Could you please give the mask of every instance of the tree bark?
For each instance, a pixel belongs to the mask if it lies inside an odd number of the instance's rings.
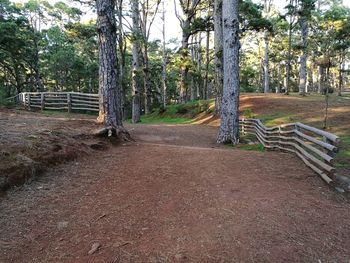
[[[270,80],[269,71],[269,47],[268,32],[269,31],[265,30],[264,35],[264,58],[263,63],[264,81],[264,93],[268,93],[270,92],[270,88],[269,84]]]
[[[281,64],[282,63],[278,62],[277,71],[277,80],[276,93],[280,93],[281,91]]]
[[[289,86],[290,82],[291,64],[291,46],[292,30],[292,26],[290,23],[288,34],[288,49],[287,60],[286,67],[287,65],[286,79],[285,94],[288,95],[290,87]]]
[[[239,31],[238,6],[238,0],[223,0],[223,31],[224,41],[223,45],[224,63],[224,82],[221,117],[221,123],[217,143],[231,143],[235,144],[239,143],[239,96],[240,92],[239,75],[239,48],[240,50]]]
[[[180,94],[179,99],[180,103],[184,103],[187,101],[188,83],[188,70],[189,72],[188,63],[188,52],[189,42],[190,32],[189,34],[190,28],[190,22],[189,20],[185,20],[182,26],[182,38],[181,55],[181,59],[180,80]]]
[[[209,53],[210,35],[210,31],[211,30],[207,29],[206,36],[206,53],[205,70],[204,84],[203,95],[203,99],[206,100],[208,99],[209,83],[209,68],[210,58]]]
[[[165,16],[166,11],[165,10],[165,0],[163,0],[162,5],[163,9],[162,14],[162,22],[163,20],[162,29],[162,35],[163,39],[162,54],[163,65],[162,72],[162,77],[163,95],[163,106],[166,107],[167,103],[167,66],[166,47],[166,39]]]
[[[141,79],[140,50],[140,21],[139,0],[132,0],[131,4],[132,6],[132,21],[133,25],[132,32],[133,35],[132,40],[132,55],[133,59],[132,80],[132,123],[136,123],[140,122],[141,106]]]
[[[308,22],[306,18],[301,16],[300,20],[300,24],[302,41],[303,45],[302,50],[302,54],[300,58],[300,66],[299,85],[299,94],[303,96],[305,95],[307,78],[307,50],[308,30]]]
[[[344,51],[341,51],[340,54],[339,66],[338,73],[338,96],[342,96],[343,82],[343,75],[345,64],[345,56]]]
[[[120,100],[121,93],[117,77],[116,66],[116,58],[117,60],[116,51],[116,25],[114,13],[114,0],[96,0],[97,20],[97,26],[99,49],[99,114],[98,121],[102,123],[107,127],[108,135],[112,135],[112,133],[116,135],[125,137],[126,131],[123,127]]]
[[[223,88],[223,41],[222,6],[222,0],[215,0],[214,7],[214,38],[215,54],[214,58],[215,66],[215,90],[216,94],[215,105],[215,114],[220,116],[221,108],[221,104]]]

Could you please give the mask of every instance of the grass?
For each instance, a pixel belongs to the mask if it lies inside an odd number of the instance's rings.
[[[297,118],[292,114],[288,114],[280,112],[273,112],[275,113],[261,115],[257,115],[257,119],[258,118],[268,127],[270,127],[288,123],[292,123],[297,121]]]
[[[185,104],[179,104],[169,105],[164,108],[164,107],[154,109],[152,113],[147,115],[141,116],[141,124],[188,124],[193,123],[193,118],[199,114],[205,112],[210,114],[214,100],[198,100],[196,101],[192,101]],[[127,121],[131,123],[131,120]]]
[[[264,146],[262,144],[258,143],[259,144],[240,144],[236,145],[228,144],[223,145],[228,148],[233,149],[231,148],[237,149],[249,151],[253,151],[264,152],[265,150]]]
[[[142,116],[141,119],[141,124],[188,124],[192,123],[193,120],[189,118],[181,117],[175,117],[163,116],[165,117],[159,116]],[[132,120],[128,121],[131,122],[131,121]]]

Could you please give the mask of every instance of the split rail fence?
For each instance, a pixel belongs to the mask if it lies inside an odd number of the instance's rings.
[[[240,129],[243,134],[253,134],[265,148],[274,149],[278,149],[294,153],[309,167],[318,174],[329,184],[334,176],[335,169],[334,164],[334,154],[338,151],[339,139],[340,138],[335,135],[313,127],[300,123],[294,123],[271,127],[267,127],[258,119],[240,119]]]
[[[77,111],[86,111],[99,112],[99,98],[98,94],[92,94],[72,92],[25,92],[17,95],[16,98],[17,102],[21,104],[25,107],[29,109],[54,110],[67,110],[68,112]]]
[[[271,127],[267,127],[258,119],[240,119],[240,129],[243,134],[253,134],[265,148],[272,149],[278,149],[294,153],[309,167],[314,171],[321,176],[324,181],[331,183],[334,176],[335,169],[334,164],[334,155],[338,150],[339,138],[335,135],[313,127],[300,123],[294,123]],[[55,110],[67,110],[68,112],[77,111],[86,111],[99,112],[99,98],[98,94],[93,94],[70,92],[41,92],[35,93],[31,92],[19,93],[15,98],[17,102],[29,109],[34,108],[44,110],[44,109]]]

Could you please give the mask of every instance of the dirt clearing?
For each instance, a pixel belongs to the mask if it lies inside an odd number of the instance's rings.
[[[350,205],[348,201],[333,191],[317,176],[292,155],[276,152],[256,152],[228,149],[212,144],[217,129],[198,125],[163,126],[153,125],[127,125],[137,142],[124,144],[93,155],[86,155],[74,162],[51,168],[42,177],[21,189],[10,190],[0,202],[0,262],[350,262]],[[87,254],[96,243],[100,247],[92,254]]]

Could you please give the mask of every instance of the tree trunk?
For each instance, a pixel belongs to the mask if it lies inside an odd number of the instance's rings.
[[[214,11],[214,38],[215,54],[214,58],[215,66],[215,90],[216,94],[215,105],[215,114],[220,116],[221,108],[221,104],[223,88],[223,41],[222,6],[222,0],[215,0]]]
[[[301,35],[303,44],[302,53],[301,57],[300,58],[300,66],[299,85],[299,94],[303,96],[305,95],[306,86],[307,78],[307,50],[308,30],[308,23],[306,17],[300,18]]]
[[[264,35],[264,58],[263,63],[264,81],[264,93],[268,93],[270,92],[270,88],[269,84],[270,80],[269,71],[269,47],[268,36],[268,32],[269,31],[265,30]]]
[[[117,77],[116,66],[116,25],[114,13],[114,0],[96,0],[97,20],[97,26],[99,49],[99,115],[98,120],[103,123],[107,127],[109,136],[113,133],[118,136],[127,133],[123,127],[120,101],[120,90]]]
[[[281,91],[281,63],[278,63],[277,72],[277,80],[276,93],[280,93]]]
[[[287,61],[286,65],[287,65],[286,79],[285,94],[288,95],[289,93],[289,89],[291,68],[291,45],[292,31],[292,27],[291,22],[290,22],[288,34],[288,50]]]
[[[323,91],[324,81],[324,68],[321,66],[319,66],[318,77],[318,92],[320,95]]]
[[[144,38],[143,51],[143,55],[144,59],[143,61],[144,63],[143,68],[144,88],[144,94],[145,114],[149,114],[151,110],[151,90],[150,86],[149,67],[148,48],[148,43],[147,38]]]
[[[338,77],[338,96],[342,96],[343,82],[343,73],[345,65],[345,56],[344,51],[341,51],[340,54],[339,68]]]
[[[180,82],[180,94],[179,99],[180,103],[184,103],[187,101],[188,83],[188,70],[189,72],[188,63],[188,49],[189,43],[188,43],[190,35],[189,30],[190,32],[190,22],[189,20],[185,20],[182,26],[182,37],[181,58],[181,64],[180,75],[181,73]]]
[[[224,63],[224,84],[221,115],[221,123],[217,143],[231,143],[235,144],[239,143],[239,95],[240,91],[239,76],[239,48],[240,50],[239,31],[238,6],[238,0],[223,0],[223,31],[224,41],[223,45]]]
[[[132,76],[132,123],[136,123],[140,122],[141,104],[141,78],[140,53],[140,21],[139,16],[140,18],[139,7],[139,0],[132,0],[131,5],[132,3],[132,10],[133,36],[132,41],[133,39],[132,45],[133,43],[132,50],[133,63]]]
[[[123,119],[125,119],[126,115],[125,111],[126,91],[127,87],[125,84],[125,73],[124,75],[126,60],[126,49],[125,38],[124,34],[122,21],[123,17],[122,10],[123,12],[123,0],[118,0],[117,2],[116,0],[117,6],[118,26],[118,34],[117,41],[118,39],[119,60],[118,58],[119,66],[118,77],[121,89],[121,100],[122,98],[121,105],[122,109]]]
[[[204,100],[208,99],[208,95],[209,87],[208,89],[209,81],[208,77],[209,75],[209,65],[210,61],[209,52],[210,36],[210,32],[208,28],[207,30],[206,39],[206,57],[205,72],[204,85],[203,94],[203,98]]]
[[[197,73],[198,77],[196,85],[195,98],[196,99],[200,98],[201,97],[201,93],[203,89],[203,83],[201,75],[202,76],[201,71],[202,73],[202,48],[201,43],[202,41],[201,34],[200,32],[197,36],[197,41],[196,39],[197,44],[196,53],[196,57]]]
[[[162,18],[163,24],[162,32],[163,42],[162,56],[163,62],[162,77],[163,95],[163,106],[166,107],[167,103],[167,67],[166,48],[166,40],[165,35],[166,37],[165,18],[165,12],[166,14],[165,7],[165,0],[163,0],[162,4],[163,6]]]

